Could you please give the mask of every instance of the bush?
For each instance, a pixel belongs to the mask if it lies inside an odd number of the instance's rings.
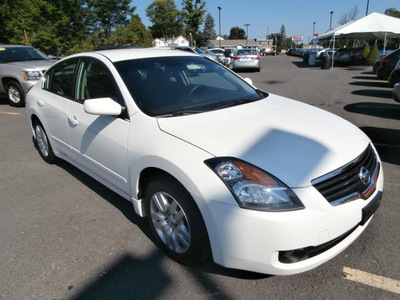
[[[367,60],[367,58],[370,52],[370,48],[368,44],[365,44],[365,45],[361,54],[360,59],[361,64],[365,64]]]
[[[378,57],[379,56],[379,52],[378,48],[377,43],[375,43],[372,49],[368,55],[366,60],[366,64],[369,65],[373,65]]]

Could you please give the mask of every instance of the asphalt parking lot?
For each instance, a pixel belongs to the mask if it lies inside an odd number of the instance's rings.
[[[241,76],[251,78],[255,86],[272,93],[295,99],[335,113],[359,127],[372,139],[382,159],[385,177],[385,188],[381,206],[365,232],[349,248],[329,262],[309,272],[288,276],[270,276],[222,268],[212,263],[191,267],[182,266],[169,259],[153,244],[145,221],[134,214],[131,204],[66,162],[49,165],[42,160],[34,147],[24,108],[10,108],[4,98],[0,98],[0,194],[0,299],[217,299],[400,299],[400,204],[400,104],[393,101],[386,81],[378,80],[368,67],[338,67],[324,71],[318,66],[307,66],[299,57],[275,56],[263,56],[261,72],[240,72]]]

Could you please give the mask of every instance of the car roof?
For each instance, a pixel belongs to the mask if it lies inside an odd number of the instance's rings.
[[[164,57],[187,56],[193,56],[198,57],[198,55],[187,52],[177,51],[166,49],[168,50],[161,50],[154,48],[139,48],[135,49],[120,49],[97,51],[93,52],[81,53],[70,56],[72,57],[89,56],[96,57],[101,56],[105,57],[112,62],[116,62],[121,61],[135,59],[147,58],[156,57]]]
[[[12,48],[18,47],[22,47],[20,48],[24,47],[27,47],[32,48],[32,46],[20,45],[14,44],[16,45],[12,44],[0,44],[0,48],[9,48],[14,47]]]

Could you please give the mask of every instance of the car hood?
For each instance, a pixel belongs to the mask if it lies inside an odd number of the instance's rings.
[[[359,129],[350,123],[332,114],[309,105],[275,95],[270,94],[268,98],[251,103],[209,112],[185,116],[158,119],[159,127],[163,131],[198,147],[217,157],[236,157],[257,166],[275,176],[291,187],[304,187],[311,184],[311,180],[339,168],[357,157],[367,147],[369,140]]]
[[[31,61],[21,61],[8,63],[9,65],[13,65],[18,66],[24,68],[35,69],[42,70],[46,70],[57,61],[55,60],[33,60]]]

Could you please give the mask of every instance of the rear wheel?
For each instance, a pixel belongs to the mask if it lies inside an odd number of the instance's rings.
[[[51,146],[49,142],[48,137],[43,127],[39,122],[35,122],[33,126],[35,134],[35,142],[38,149],[40,155],[47,163],[51,164],[55,163],[55,157]]]
[[[192,197],[182,185],[174,179],[167,176],[157,176],[148,185],[146,189],[146,210],[148,221],[156,243],[161,248],[173,259],[179,263],[186,265],[191,265],[208,259],[210,250],[207,231],[199,210],[196,205]]]
[[[9,105],[17,107],[21,107],[25,106],[25,95],[19,83],[13,80],[13,81],[8,82],[6,85],[6,89]]]

